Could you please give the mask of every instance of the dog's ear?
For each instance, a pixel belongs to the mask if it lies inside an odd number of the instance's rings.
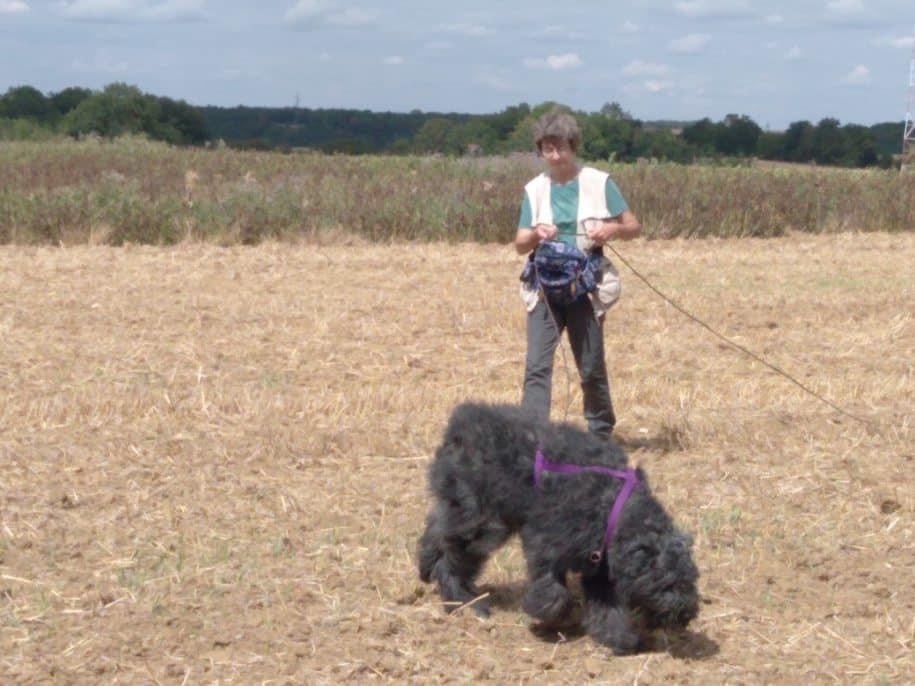
[[[608,562],[609,566],[608,574],[611,579],[634,579],[643,574],[644,570],[652,568],[655,564],[661,549],[661,540],[657,534],[650,532],[643,532],[628,541],[621,547],[613,546]]]
[[[663,550],[662,563],[664,569],[675,572],[680,578],[691,581],[695,581],[699,574],[691,555],[693,540],[690,535],[676,528],[667,540]]]

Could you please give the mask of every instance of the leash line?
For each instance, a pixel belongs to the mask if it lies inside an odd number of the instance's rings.
[[[876,425],[873,421],[847,411],[817,392],[807,386],[793,376],[777,366],[767,361],[744,346],[731,340],[692,314],[657,288],[628,261],[618,250],[608,243],[603,245],[615,254],[627,268],[649,287],[652,291],[682,314],[705,329],[719,339],[750,357],[781,376],[787,379],[807,393],[830,407],[842,415],[871,426]]]

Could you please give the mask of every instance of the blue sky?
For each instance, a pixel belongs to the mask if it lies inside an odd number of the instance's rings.
[[[560,2],[476,0],[442,3],[418,0],[121,0],[0,0],[0,91],[26,83],[49,93],[72,85],[99,88],[113,81],[124,81],[152,93],[186,100],[192,104],[278,106],[334,107],[398,111],[496,112],[513,103],[555,100],[591,112],[614,100],[640,119],[721,119],[728,113],[747,114],[764,127],[779,129],[793,121],[833,116],[848,124],[903,120],[915,28],[915,0],[669,0]]]

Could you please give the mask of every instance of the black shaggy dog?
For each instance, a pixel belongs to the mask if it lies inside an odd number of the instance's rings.
[[[514,533],[520,533],[529,574],[529,586],[521,603],[524,610],[547,626],[556,627],[570,623],[576,604],[566,584],[566,572],[579,572],[584,596],[583,624],[588,634],[620,655],[644,649],[646,638],[653,629],[682,629],[698,614],[697,569],[691,557],[691,537],[679,530],[651,493],[641,470],[629,470],[623,449],[567,424],[542,424],[518,407],[465,404],[455,408],[428,474],[434,502],[418,545],[419,576],[424,582],[436,581],[440,595],[451,610],[468,602],[479,616],[489,616],[488,604],[478,596],[473,584],[487,558]]]

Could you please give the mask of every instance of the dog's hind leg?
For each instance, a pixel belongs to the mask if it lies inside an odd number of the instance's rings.
[[[479,599],[474,583],[488,557],[507,540],[511,533],[508,527],[500,521],[485,520],[473,522],[453,504],[449,506],[440,506],[433,515],[434,521],[422,539],[429,542],[425,546],[421,540],[420,565],[431,563],[429,577],[437,582],[440,594],[450,611],[472,602],[472,607],[477,616],[489,616],[489,603],[484,599]],[[432,550],[437,546],[437,553]]]

